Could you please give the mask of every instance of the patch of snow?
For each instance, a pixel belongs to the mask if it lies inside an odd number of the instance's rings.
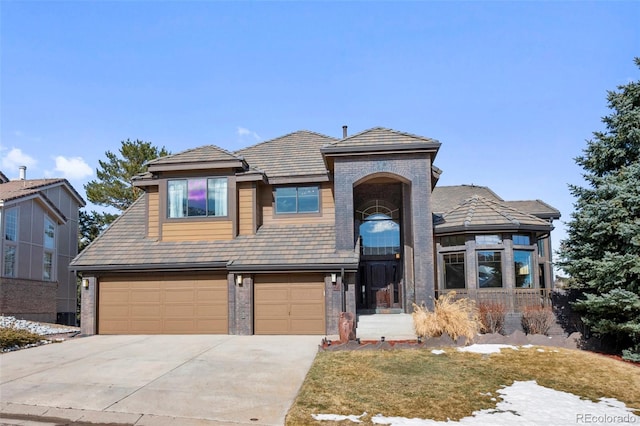
[[[477,411],[470,416],[463,418],[458,421],[438,421],[426,419],[394,417],[386,417],[379,414],[371,418],[374,424],[397,426],[427,426],[478,425],[509,426],[515,424],[519,424],[535,426],[587,424],[591,425],[634,424],[640,423],[640,417],[633,414],[632,409],[627,407],[624,403],[612,398],[601,398],[599,402],[592,402],[570,393],[559,391],[541,386],[534,381],[516,381],[512,385],[496,391],[502,395],[502,400],[496,404],[496,408]],[[341,416],[338,421],[347,419],[359,423],[362,416]],[[319,418],[314,415],[315,420],[323,420]]]
[[[315,420],[322,421],[341,421],[348,420],[355,423],[361,423],[360,418],[366,415],[368,413],[364,412],[361,416],[351,415],[347,415],[325,414],[312,414],[312,416]]]
[[[435,349],[431,351],[431,353],[437,355],[444,354],[445,352],[444,350],[436,349]]]
[[[516,346],[503,344],[473,344],[469,346],[456,348],[459,351],[464,352],[468,352],[484,354],[499,353],[501,349],[506,348],[517,350],[519,349]]]
[[[545,352],[545,350],[540,348],[538,348],[537,351],[540,352]]]
[[[523,345],[520,347],[525,348],[531,348],[535,345],[529,344],[525,344],[527,345]]]

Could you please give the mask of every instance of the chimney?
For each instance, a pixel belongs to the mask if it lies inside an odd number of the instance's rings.
[[[348,127],[347,125],[343,125],[342,127],[343,131],[343,139],[347,137],[347,127]]]
[[[19,169],[19,180],[26,180],[26,166],[20,166]]]

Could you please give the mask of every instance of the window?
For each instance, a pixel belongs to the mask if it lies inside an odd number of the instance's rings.
[[[227,178],[196,178],[192,179],[169,180],[167,189],[168,191],[168,218],[195,217],[218,216],[227,216],[228,201]]]
[[[533,287],[532,251],[514,250],[514,260],[515,268],[516,288],[529,288]]]
[[[53,253],[49,252],[45,252],[44,254],[43,271],[43,280],[46,281],[53,281]]]
[[[377,213],[368,216],[364,222],[358,227],[359,234],[362,238],[362,245],[361,249],[363,255],[387,255],[400,253],[400,225],[388,216],[381,213]]]
[[[3,262],[4,265],[3,270],[3,275],[9,277],[17,277],[17,248],[16,244],[18,239],[18,208],[11,208],[13,209],[6,210],[4,216],[4,237],[5,241],[4,245]]]
[[[477,251],[478,269],[478,287],[481,288],[502,287],[502,276],[501,251]]]
[[[540,239],[537,241],[538,255],[541,257],[545,257],[545,249],[544,245],[545,241],[544,239]]]
[[[45,217],[44,226],[44,243],[43,274],[43,280],[48,281],[54,281],[54,258],[56,245],[55,241],[56,225],[49,217]]]
[[[456,253],[448,253],[443,255],[445,268],[444,267],[445,279],[445,289],[456,289],[465,288],[465,252],[458,252]]]
[[[440,242],[441,246],[445,247],[456,246],[461,246],[465,245],[466,239],[467,238],[463,235],[456,235],[452,236],[447,236],[441,237]]]
[[[280,187],[275,189],[275,210],[276,214],[316,213],[319,212],[319,190],[318,186],[307,186],[305,187]]]
[[[55,249],[55,223],[51,220],[49,218],[45,218],[44,242],[45,249]]]
[[[14,209],[7,210],[5,214],[5,240],[15,242],[18,238],[18,208],[12,208]]]
[[[512,236],[512,240],[514,245],[530,245],[530,237],[531,236],[527,235],[516,234]]]
[[[476,235],[475,238],[476,244],[481,245],[485,245],[500,244],[502,243],[502,239],[500,235]]]
[[[16,246],[5,246],[4,253],[4,276],[9,277],[16,277]]]

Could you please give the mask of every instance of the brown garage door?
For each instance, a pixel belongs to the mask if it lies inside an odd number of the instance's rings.
[[[256,275],[254,289],[254,334],[325,334],[325,304],[323,276],[316,274],[289,275]]]
[[[228,334],[228,312],[227,281],[225,276],[197,275],[188,276],[164,274],[120,277],[104,277],[100,279],[99,288],[98,333],[103,334]]]

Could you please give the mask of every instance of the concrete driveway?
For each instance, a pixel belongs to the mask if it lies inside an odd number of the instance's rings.
[[[16,419],[55,422],[57,418],[81,423],[105,423],[145,425],[216,425],[223,424],[282,425],[286,414],[293,401],[316,354],[321,338],[317,336],[225,336],[211,335],[129,336],[92,336],[0,355],[0,423],[19,424]]]

